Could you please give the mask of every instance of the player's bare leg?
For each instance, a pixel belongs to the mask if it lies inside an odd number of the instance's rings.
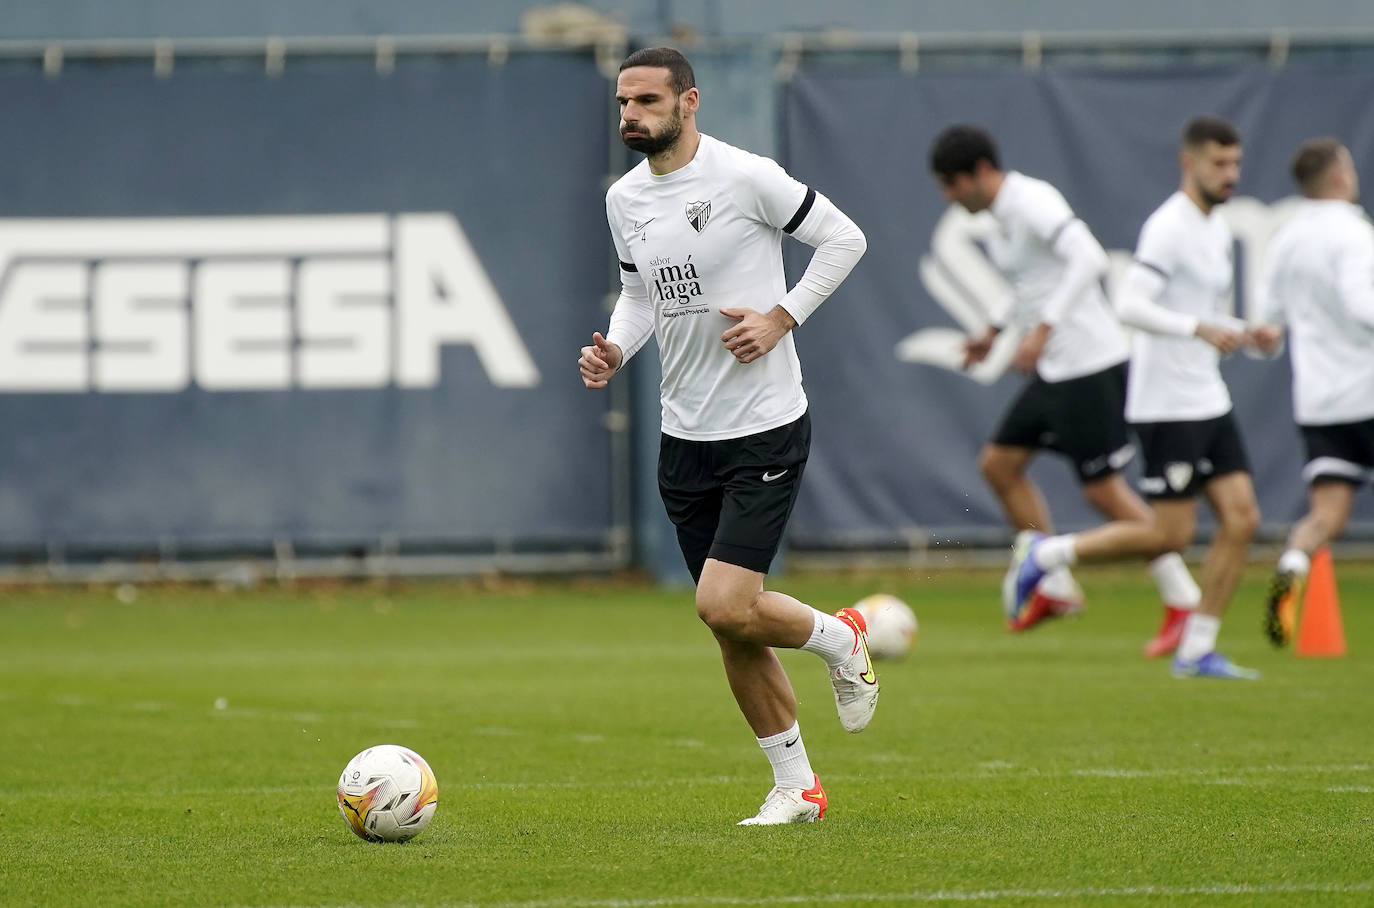
[[[1036,449],[989,443],[984,445],[979,456],[979,469],[999,501],[1010,525],[1016,530],[1035,530],[1049,534],[1054,532],[1050,511],[1041,490],[1026,472],[1037,453]],[[1013,631],[1026,631],[1046,619],[1081,612],[1084,606],[1081,590],[1066,567],[1053,571],[1037,589],[1034,599],[1015,615],[1008,615],[1008,628]]]
[[[825,614],[785,594],[762,589],[763,574],[708,557],[697,588],[697,613],[718,638],[735,644],[806,649],[821,656],[828,665],[842,724],[850,731],[858,731],[867,725],[877,701],[878,682],[868,655],[861,620],[848,615],[848,608],[836,616]],[[750,725],[760,737],[781,732],[778,723],[795,718],[795,702],[789,707],[776,693],[777,681],[768,675],[755,675],[756,670],[767,663],[747,646],[721,646],[733,692]]]
[[[1019,535],[1010,567],[1003,581],[1003,605],[1009,616],[1023,610],[1040,580],[1051,571],[1084,562],[1125,560],[1133,557],[1152,558],[1180,549],[1191,541],[1196,525],[1196,504],[1192,499],[1155,501],[1152,510],[1153,518],[1149,521],[1114,521],[1083,532],[1050,537],[1027,531]]]
[[[1344,532],[1353,503],[1356,486],[1346,481],[1318,479],[1309,489],[1309,512],[1292,527],[1286,547],[1303,552],[1309,556],[1324,545],[1337,538]]]
[[[1198,606],[1201,597],[1200,588],[1194,580],[1182,558],[1175,550],[1155,556],[1149,563],[1149,570],[1159,590],[1163,609],[1162,621],[1156,633],[1144,646],[1145,657],[1154,658],[1173,652],[1179,643],[1187,616]],[[1155,512],[1132,489],[1121,474],[1115,473],[1098,480],[1085,483],[1082,488],[1085,499],[1102,515],[1113,521],[1153,521]]]
[[[1246,554],[1260,523],[1260,512],[1249,473],[1237,472],[1213,479],[1203,489],[1217,517],[1218,526],[1203,566],[1203,597],[1198,609],[1199,613],[1220,618],[1224,613],[1244,570]]]
[[[1043,495],[1037,484],[1027,476],[1026,472],[1036,453],[1035,449],[987,443],[980,452],[978,465],[981,473],[998,499],[1011,526],[1016,529],[1033,529],[1048,534],[1054,532],[1049,510]]]
[[[697,588],[697,612],[716,637],[732,693],[774,769],[775,784],[755,816],[742,821],[740,825],[771,825],[811,821],[825,816],[826,795],[807,758],[796,716],[796,701],[792,686],[772,647],[808,648],[823,655],[831,649],[859,653],[867,666],[867,654],[861,631],[833,616],[825,616],[788,595],[762,590],[763,574],[713,559],[707,559]],[[840,656],[839,664],[846,667],[853,659]],[[877,684],[872,675],[872,696],[876,702]],[[830,638],[818,646],[816,636],[825,637],[827,630]]]
[[[1319,478],[1308,488],[1309,511],[1290,530],[1285,550],[1280,557],[1275,574],[1271,579],[1265,602],[1264,631],[1269,640],[1277,646],[1287,645],[1296,631],[1298,606],[1313,552],[1342,534],[1348,521],[1357,486],[1345,481]]]
[[[1202,600],[1196,612],[1188,618],[1173,664],[1175,677],[1195,677],[1234,680],[1257,680],[1259,672],[1235,666],[1215,648],[1222,617],[1244,570],[1246,553],[1260,522],[1260,514],[1249,473],[1233,472],[1216,478],[1207,483],[1203,490],[1216,515],[1218,525],[1204,562],[1202,581]]]

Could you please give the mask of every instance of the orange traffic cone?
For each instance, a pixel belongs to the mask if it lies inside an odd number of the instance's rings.
[[[1332,558],[1329,548],[1324,547],[1314,554],[1306,584],[1296,643],[1296,655],[1307,657],[1337,657],[1345,655],[1346,649]]]

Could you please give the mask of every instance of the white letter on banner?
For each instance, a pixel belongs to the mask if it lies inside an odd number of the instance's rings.
[[[92,379],[95,389],[108,392],[171,392],[186,389],[190,379],[187,297],[189,288],[185,262],[138,263],[125,262],[98,264],[93,280],[93,334],[99,340],[92,366]]]
[[[289,302],[290,265],[283,261],[204,262],[196,270],[194,282],[196,369],[196,381],[206,390],[257,390],[289,388],[291,381],[291,316]]]
[[[441,347],[447,344],[472,345],[493,386],[530,389],[539,383],[540,375],[484,269],[454,216],[444,213],[399,215],[396,219],[396,269],[398,341],[397,384],[403,387],[430,387],[439,384]]]
[[[87,264],[80,262],[54,263],[15,262],[11,259],[0,303],[0,389],[11,391],[75,392],[87,390],[89,385],[89,329],[86,302],[88,275]]]
[[[385,387],[390,380],[392,327],[388,303],[389,277],[387,263],[382,258],[372,261],[306,260],[299,267],[297,316],[301,343],[298,364],[298,384],[306,388]]]

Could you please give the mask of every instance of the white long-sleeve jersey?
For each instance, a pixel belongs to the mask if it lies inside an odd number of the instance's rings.
[[[1044,381],[1056,382],[1091,374],[1125,361],[1130,353],[1125,336],[1100,286],[1108,267],[1107,255],[1085,224],[1076,217],[1064,197],[1051,183],[1009,170],[988,211],[996,226],[986,234],[987,253],[1012,288],[1012,301],[1006,321],[1027,329],[1043,321],[1053,329],[1036,369]]]
[[[747,364],[739,363],[720,339],[735,320],[721,314],[720,309],[747,308],[766,313],[781,304],[800,326],[851,270],[867,247],[863,233],[826,198],[788,175],[776,162],[741,150],[703,134],[695,156],[687,165],[666,175],[652,174],[645,160],[616,182],[606,194],[607,215],[620,264],[622,291],[612,314],[607,340],[620,346],[626,362],[655,333],[662,362],[662,432],[678,438],[706,441],[740,437],[783,426],[799,418],[807,409],[800,365],[791,331],[769,353]],[[784,232],[817,248],[808,267],[791,292],[786,287],[780,243]]]
[[[1287,321],[1293,372],[1293,403],[1295,419],[1300,425],[1325,425],[1374,419],[1374,228],[1357,206],[1340,200],[1305,200],[1291,218],[1278,229],[1269,245],[1261,283],[1261,319],[1270,322]]]
[[[1231,397],[1220,372],[1218,350],[1193,334],[1200,322],[1236,324],[1231,312],[1234,287],[1233,234],[1216,207],[1206,215],[1182,190],[1171,195],[1143,224],[1133,263],[1113,301],[1122,322],[1140,329],[1133,335],[1125,417],[1132,422],[1202,421],[1223,415],[1232,409]]]

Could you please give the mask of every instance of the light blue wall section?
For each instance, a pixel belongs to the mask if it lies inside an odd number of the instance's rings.
[[[781,31],[841,28],[862,31],[942,31],[1132,29],[1324,28],[1374,27],[1374,5],[1367,0],[1238,0],[1230,3],[1165,0],[1141,3],[1130,0],[929,0],[922,2],[874,0],[858,3],[838,3],[833,0],[591,0],[585,5],[614,16],[637,34],[667,33],[676,26],[704,34],[749,35]],[[52,38],[414,34],[518,31],[522,11],[542,4],[516,0],[228,0],[3,0],[0,4],[0,38]]]

